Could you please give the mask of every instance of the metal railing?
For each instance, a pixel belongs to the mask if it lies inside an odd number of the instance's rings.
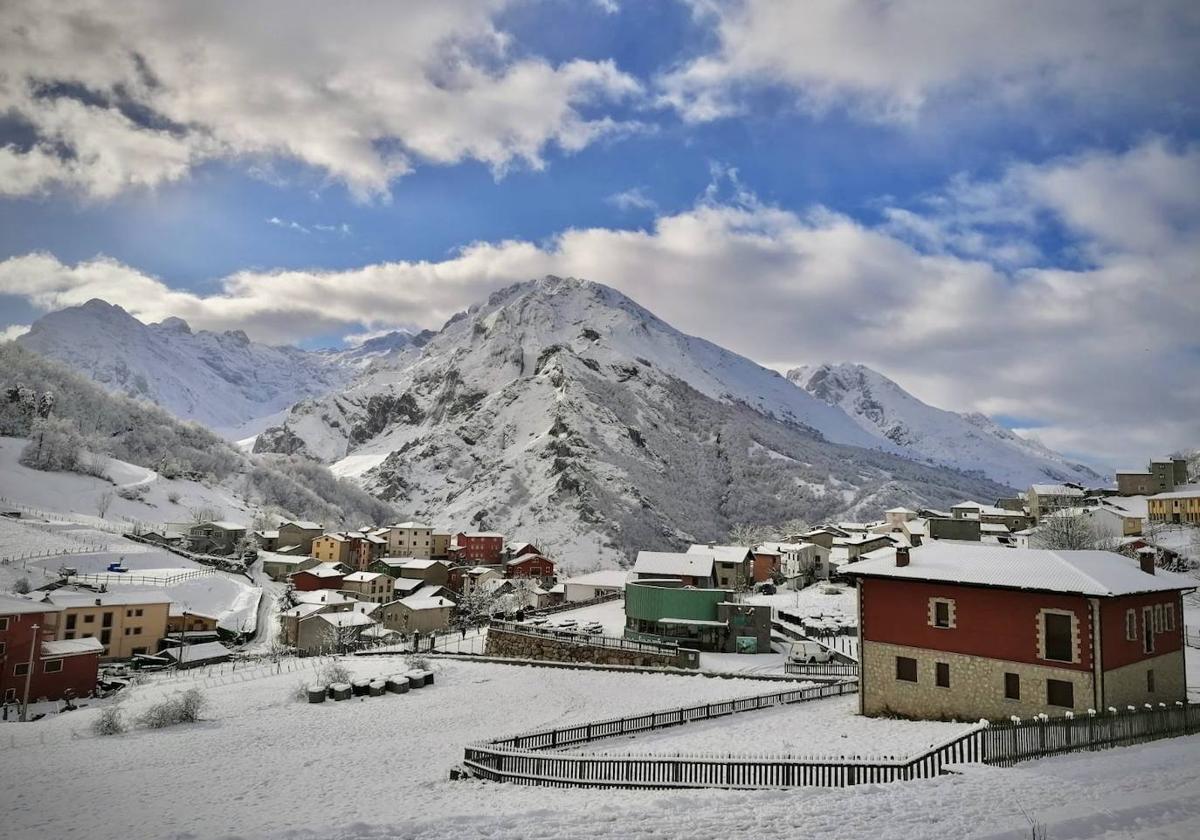
[[[493,620],[489,625],[491,629],[531,636],[554,639],[558,641],[603,648],[675,656],[680,649],[677,643],[660,643],[636,641],[623,638],[589,633],[582,631],[541,627],[524,623]]]

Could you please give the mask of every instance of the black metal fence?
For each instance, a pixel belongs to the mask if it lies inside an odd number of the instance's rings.
[[[565,601],[559,604],[540,608],[533,610],[532,614],[539,616],[544,616],[583,608],[622,599],[624,595],[623,591],[605,593],[584,601]]]
[[[584,631],[542,627],[531,624],[493,620],[488,627],[498,630],[605,648],[675,656],[679,650],[679,646],[675,644],[634,641],[620,637],[589,633]]]

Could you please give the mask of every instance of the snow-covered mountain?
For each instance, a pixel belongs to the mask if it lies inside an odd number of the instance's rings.
[[[287,408],[298,400],[323,394],[347,384],[360,368],[411,349],[425,339],[404,333],[389,334],[344,351],[309,352],[293,347],[276,347],[253,342],[242,332],[192,331],[185,321],[174,317],[155,324],[144,324],[120,307],[95,299],[82,305],[50,313],[35,322],[29,332],[17,339],[23,347],[61,362],[113,392],[148,399],[182,419],[194,419],[219,431],[229,431]]]
[[[506,288],[452,320],[416,355],[376,364],[345,391],[297,404],[282,425],[260,434],[255,450],[302,453],[330,463],[338,474],[355,476],[397,506],[440,524],[497,529],[549,547],[570,566],[628,557],[633,550],[720,539],[736,523],[780,523],[798,517],[869,516],[895,504],[946,505],[967,497],[994,498],[1005,489],[985,479],[904,459],[837,409],[804,392],[778,374],[708,342],[682,334],[615,290],[586,281],[550,277]]]
[[[979,413],[960,414],[936,408],[912,396],[893,381],[862,364],[825,364],[799,367],[788,372],[787,378],[818,398],[845,411],[865,431],[900,448],[907,456],[982,474],[995,481],[1023,490],[1034,483],[1076,482],[1093,485],[1107,483],[1106,478],[1085,465],[1073,463],[1039,443],[1021,437]]]

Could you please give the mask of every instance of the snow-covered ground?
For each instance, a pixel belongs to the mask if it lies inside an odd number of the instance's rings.
[[[734,680],[588,672],[441,661],[435,686],[401,695],[308,706],[291,697],[303,675],[290,673],[207,689],[211,705],[202,724],[101,739],[87,731],[98,710],[90,708],[29,724],[0,726],[0,765],[14,782],[0,786],[0,836],[17,840],[148,837],[329,839],[552,838],[768,838],[1027,838],[1027,813],[1047,826],[1049,838],[1194,838],[1200,830],[1200,736],[1023,764],[1013,768],[968,767],[960,774],[922,782],[772,792],[563,790],[446,780],[469,741],[521,730],[758,692],[763,684]],[[125,702],[131,714],[189,682],[171,680],[134,689]],[[400,658],[380,657],[353,662],[356,675],[385,675],[405,668]],[[10,730],[31,746],[7,749]],[[818,704],[804,704],[815,723],[825,713]],[[740,726],[757,713],[721,719]]]
[[[222,518],[249,522],[252,516],[249,506],[231,489],[180,479],[168,480],[145,468],[110,458],[103,458],[104,470],[113,481],[71,473],[36,471],[21,465],[17,459],[26,442],[23,438],[0,437],[0,503],[13,503],[42,511],[65,516],[75,522],[90,524],[110,530],[126,526],[131,521],[156,524],[189,520],[191,510],[202,508],[213,510]],[[143,501],[120,498],[115,492],[118,487],[143,486],[147,489]],[[97,500],[108,492],[114,494],[104,519],[98,516]]]
[[[695,723],[654,732],[601,742],[585,750],[589,752],[627,754],[764,753],[814,757],[836,756],[899,757],[914,755],[967,732],[973,724],[921,721],[902,721],[858,716],[858,696],[848,695]]]

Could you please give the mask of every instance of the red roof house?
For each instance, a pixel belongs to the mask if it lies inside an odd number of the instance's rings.
[[[26,683],[28,678],[28,698],[29,702],[89,696],[96,689],[99,661],[104,646],[95,638],[55,640],[62,607],[23,598],[0,595],[0,703],[22,703],[26,698]]]

